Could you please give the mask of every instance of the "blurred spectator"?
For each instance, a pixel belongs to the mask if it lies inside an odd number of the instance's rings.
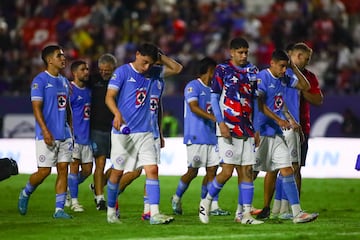
[[[163,136],[166,137],[176,137],[179,135],[178,122],[177,118],[169,111],[164,111],[162,121],[162,126]]]
[[[346,108],[343,114],[343,116],[342,131],[345,137],[360,137],[360,123],[359,118],[351,111],[353,110]]]

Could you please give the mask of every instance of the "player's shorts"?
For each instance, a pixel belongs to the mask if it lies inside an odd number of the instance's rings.
[[[156,165],[157,163],[155,147],[155,141],[152,132],[147,132],[145,133],[131,133],[128,135],[111,133],[111,142],[112,146],[111,153],[111,159],[113,166],[113,168],[118,170],[133,171],[141,167],[148,165]]]
[[[206,167],[210,167],[219,165],[219,156],[218,147],[217,145],[201,144],[191,144],[186,146],[187,150],[187,159],[188,167],[195,168]]]
[[[253,137],[245,138],[234,138],[233,136],[231,140],[223,137],[218,137],[219,156],[221,160],[221,163],[231,164],[241,166],[252,165],[256,163],[255,154],[255,141]]]
[[[51,147],[46,144],[44,140],[35,140],[36,149],[36,153],[37,163],[38,167],[55,167],[57,163],[64,162],[68,162],[69,164],[72,160],[73,140],[69,138],[62,141],[58,140],[55,141],[54,146],[51,146]]]
[[[92,163],[93,161],[93,154],[92,147],[89,145],[85,145],[76,143],[75,142],[74,147],[72,154],[72,158],[75,159],[79,160],[82,163]]]
[[[256,163],[254,166],[254,171],[274,171],[283,168],[292,166],[290,158],[290,154],[284,136],[278,135],[272,137],[268,136],[260,136],[260,143],[258,148],[256,152]]]
[[[300,154],[301,148],[300,137],[299,133],[293,130],[294,129],[290,129],[288,130],[283,130],[283,135],[284,133],[285,140],[289,149],[290,156],[291,162],[295,163],[293,162],[299,163],[300,161],[301,156]]]
[[[110,132],[95,130],[91,130],[91,137],[93,152],[94,157],[103,156],[109,157],[110,153],[110,149],[111,137]]]

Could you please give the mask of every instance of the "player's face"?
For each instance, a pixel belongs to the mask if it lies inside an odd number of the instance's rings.
[[[282,60],[274,61],[276,60],[271,60],[270,65],[270,70],[274,77],[278,78],[283,77],[285,73],[289,63],[290,62]]]
[[[48,65],[54,67],[58,69],[64,69],[66,65],[66,59],[63,50],[55,50],[53,54],[48,57]]]
[[[112,64],[108,63],[101,63],[98,65],[100,76],[101,74],[102,79],[106,81],[110,79],[112,76],[114,70],[114,66],[113,68]]]
[[[134,68],[140,73],[143,74],[147,72],[154,64],[155,63],[153,59],[149,56],[147,56],[141,55],[138,51],[136,54],[136,58],[134,62],[133,63]]]
[[[230,52],[231,58],[234,65],[239,66],[243,66],[247,64],[248,52],[248,48],[240,48],[236,49],[231,49]]]
[[[298,68],[302,70],[303,69],[309,64],[311,57],[310,53],[306,52],[300,52],[299,50],[295,56],[295,61],[297,62],[294,62]]]
[[[84,64],[80,65],[77,69],[75,73],[76,76],[79,80],[80,81],[84,82],[88,81],[89,77],[89,69],[87,64]]]

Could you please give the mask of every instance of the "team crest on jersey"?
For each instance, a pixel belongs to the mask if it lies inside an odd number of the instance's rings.
[[[208,113],[212,113],[212,108],[211,103],[207,103],[206,106],[206,110]]]
[[[150,110],[152,111],[156,111],[158,109],[158,105],[159,99],[156,97],[151,97],[150,100]]]
[[[280,94],[279,96],[275,96],[274,101],[274,110],[278,110],[282,108],[284,101],[282,96]]]
[[[188,94],[189,93],[193,92],[193,88],[192,87],[188,87],[187,90]]]
[[[64,110],[66,107],[66,98],[67,98],[65,94],[58,94],[57,99],[58,97],[58,109],[60,110]]]
[[[84,115],[83,116],[84,120],[88,120],[90,119],[90,115],[91,111],[90,103],[86,103],[84,106],[84,113],[83,111]]]
[[[146,89],[144,88],[140,88],[142,89],[137,90],[136,95],[136,101],[135,105],[136,107],[140,107],[144,104],[146,97]]]

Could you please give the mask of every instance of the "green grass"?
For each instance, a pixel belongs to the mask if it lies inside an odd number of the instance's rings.
[[[31,197],[27,215],[22,217],[17,210],[17,201],[19,192],[28,179],[29,175],[19,175],[0,182],[0,240],[13,239],[32,239],[36,240],[49,239],[140,239],[240,239],[297,239],[301,240],[314,239],[360,239],[360,179],[303,179],[302,208],[311,212],[319,212],[320,216],[315,222],[304,224],[294,224],[290,221],[269,221],[261,225],[243,225],[233,222],[233,215],[224,217],[211,217],[208,226],[199,222],[197,210],[199,202],[201,177],[195,179],[183,197],[183,205],[184,215],[175,217],[175,221],[168,225],[151,225],[140,220],[143,206],[142,202],[144,177],[142,176],[131,184],[119,198],[121,214],[123,224],[117,225],[111,225],[106,222],[106,211],[96,211],[92,194],[88,189],[88,185],[92,179],[88,179],[80,187],[79,199],[86,209],[84,213],[73,213],[74,218],[70,220],[56,220],[52,218],[55,203],[54,186],[55,176],[51,175],[36,191]],[[179,177],[160,176],[161,198],[160,208],[163,213],[171,214],[170,198],[176,188]],[[225,186],[220,195],[220,207],[234,212],[237,205],[237,192],[236,179],[234,176]],[[263,178],[258,178],[255,183],[255,189],[254,206],[261,208],[263,200]]]

